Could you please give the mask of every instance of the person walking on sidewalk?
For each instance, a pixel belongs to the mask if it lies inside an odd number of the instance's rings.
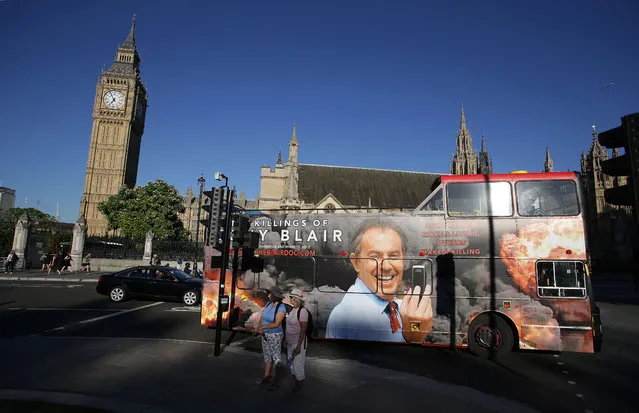
[[[71,254],[70,252],[67,252],[64,256],[61,266],[61,272],[64,272],[65,268],[66,269],[69,271],[67,272],[71,272],[71,263],[72,259]]]
[[[52,255],[48,270],[47,275],[50,275],[52,268],[53,270],[54,268],[58,275],[61,275],[60,266],[61,266],[62,258],[59,253],[54,252]]]
[[[4,263],[5,273],[7,273],[12,274],[14,269],[15,264],[19,259],[19,258],[16,253],[15,250],[11,250],[7,257],[6,258]]]
[[[288,362],[290,371],[293,375],[294,383],[292,390],[295,395],[300,395],[302,391],[305,378],[305,361],[307,345],[308,345],[307,334],[308,323],[310,313],[304,306],[303,293],[299,288],[295,288],[290,292],[289,296],[293,309],[287,314],[286,319],[285,338]]]
[[[284,296],[282,291],[277,285],[267,290],[269,299],[262,312],[259,323],[258,332],[262,337],[261,341],[264,360],[264,371],[263,376],[255,383],[260,384],[269,383],[269,390],[275,390],[278,386],[276,382],[276,369],[281,360],[283,333],[282,323],[286,314],[286,307],[282,300]]]
[[[49,255],[45,252],[43,252],[40,258],[41,265],[41,269],[42,271],[47,270],[48,266],[48,262],[50,261]]]
[[[91,257],[91,253],[89,252],[84,258],[83,262],[81,263],[82,271],[86,271],[88,274],[90,271],[90,265]]]

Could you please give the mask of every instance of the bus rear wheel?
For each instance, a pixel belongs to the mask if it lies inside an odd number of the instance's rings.
[[[484,313],[474,319],[469,328],[468,335],[469,350],[475,355],[482,358],[493,358],[512,352],[514,341],[514,334],[509,324],[500,315]]]

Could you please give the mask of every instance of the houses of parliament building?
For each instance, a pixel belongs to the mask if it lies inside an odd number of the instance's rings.
[[[285,162],[279,152],[274,166],[262,166],[260,172],[260,191],[252,201],[241,191],[236,202],[245,209],[272,212],[287,210],[303,210],[310,213],[347,213],[354,210],[361,212],[394,211],[408,211],[413,209],[427,197],[434,182],[442,174],[434,173],[308,164],[300,162],[300,141],[297,135],[297,129],[294,125],[288,145],[288,155]],[[98,204],[117,192],[122,185],[135,187],[141,143],[146,119],[147,93],[140,74],[140,60],[135,39],[135,15],[128,35],[117,49],[114,62],[107,70],[103,70],[97,82],[93,111],[93,122],[83,194],[80,205],[80,217],[86,221],[88,235],[105,235],[107,222],[97,208]],[[603,194],[605,189],[626,183],[604,175],[601,170],[601,162],[610,156],[597,140],[597,133],[593,126],[593,140],[589,152],[581,154],[581,173],[587,196],[587,215],[589,222],[591,251],[620,260],[628,259],[633,253],[628,247],[636,240],[630,210],[606,204]],[[481,137],[480,152],[475,151],[462,106],[455,152],[451,160],[450,175],[489,174],[493,172],[492,159],[488,152],[485,137]],[[198,195],[188,187],[184,198],[185,212],[180,215],[192,238],[203,239],[204,230],[201,225],[197,235]],[[553,162],[547,148],[542,171],[553,172]]]

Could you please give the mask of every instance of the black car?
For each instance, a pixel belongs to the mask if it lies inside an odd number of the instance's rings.
[[[100,276],[96,288],[97,293],[109,296],[112,301],[119,302],[131,297],[154,298],[165,300],[178,299],[188,306],[194,306],[199,304],[201,299],[202,279],[193,277],[175,268],[158,266],[140,266],[138,267],[130,268],[117,272]]]

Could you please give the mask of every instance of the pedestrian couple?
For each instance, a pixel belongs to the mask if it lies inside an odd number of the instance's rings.
[[[298,288],[293,288],[289,294],[292,309],[287,312],[287,306],[282,301],[285,295],[279,287],[275,286],[267,290],[269,302],[265,306],[261,314],[258,331],[262,338],[262,347],[264,358],[264,372],[262,377],[258,380],[256,384],[269,384],[269,390],[275,390],[278,386],[276,378],[276,369],[281,360],[283,341],[285,345],[289,369],[294,379],[292,391],[296,394],[301,394],[302,389],[305,378],[305,359],[308,342],[306,332],[309,322],[309,310],[303,307],[304,303],[303,292]]]

